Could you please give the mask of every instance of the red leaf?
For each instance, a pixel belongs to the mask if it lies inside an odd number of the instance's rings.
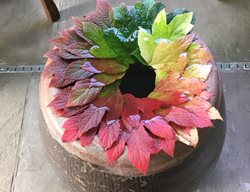
[[[59,65],[63,67],[61,68],[65,68],[69,63],[69,61],[65,60],[62,58],[58,56],[58,53],[59,49],[53,49],[44,54],[44,56],[59,64],[61,64]]]
[[[98,128],[96,127],[92,129],[91,129],[88,131],[84,133],[80,136],[80,140],[81,146],[85,147],[89,145],[91,143],[95,136],[97,132]]]
[[[65,73],[65,77],[66,79],[81,80],[85,79],[93,75],[95,73],[93,73],[89,71],[84,70],[83,67],[86,62],[85,60],[78,60],[73,62],[69,65],[68,66],[66,69]]]
[[[92,66],[90,62],[86,61],[82,66],[83,69],[89,72],[94,73],[100,73],[102,72],[98,70]]]
[[[70,53],[82,58],[94,58],[94,56],[93,56],[89,53],[88,48],[89,44],[88,43],[78,42],[76,43],[74,43],[64,48],[64,49]]]
[[[98,126],[100,123],[105,113],[108,109],[105,107],[98,108],[92,105],[90,105],[84,112],[78,115],[74,116],[70,118],[64,123],[63,127],[67,129],[69,128],[73,128],[78,129],[79,135],[81,135],[86,132],[93,128]]]
[[[144,103],[145,107],[145,109],[144,113],[141,114],[141,118],[144,119],[150,119],[156,116],[154,112],[155,110],[159,109],[164,106],[165,106],[165,103],[162,102],[155,99],[147,98],[140,98],[140,100]],[[139,107],[138,105],[138,109],[140,109]]]
[[[101,107],[105,107],[109,108],[109,111],[107,113],[106,118],[108,121],[113,120],[119,119],[123,106],[123,98],[121,93],[118,89],[113,95],[107,98],[103,98],[97,99],[94,103],[96,106]]]
[[[144,123],[145,127],[148,128],[151,133],[158,137],[163,138],[167,140],[171,140],[175,139],[175,134],[173,129],[163,117],[157,116],[149,120],[145,120]]]
[[[53,87],[60,88],[64,87],[70,84],[75,82],[75,80],[71,79],[66,79],[64,78],[65,74],[65,69],[61,69],[60,71],[56,71],[58,72],[52,77],[50,82],[49,87]]]
[[[124,102],[123,104],[123,108],[121,114],[123,122],[125,126],[128,130],[131,130],[133,127],[130,122],[129,116],[134,115],[139,115],[139,111],[137,107],[137,101],[135,97],[131,94],[127,94],[123,95]]]
[[[69,52],[64,49],[58,49],[57,54],[59,56],[66,60],[78,59],[82,59],[82,56],[78,56],[73,54]]]
[[[134,129],[132,132],[127,144],[128,144],[128,158],[132,164],[134,166],[139,170],[140,170],[145,176],[148,169],[149,164],[150,160],[150,154],[154,153],[155,149],[155,145],[154,140],[150,137],[142,125],[138,129]]]
[[[123,153],[125,149],[125,139],[124,141],[123,137],[120,138],[116,141],[114,143],[106,152],[111,166],[112,164],[113,166],[114,161],[116,161]]]
[[[71,142],[77,140],[79,137],[78,131],[78,127],[70,127],[65,130],[63,135],[61,139],[63,143],[64,142]]]
[[[50,62],[50,63],[46,65],[43,71],[42,76],[44,78],[48,77],[48,78],[55,74],[60,70],[62,70],[60,69],[66,67],[61,65],[63,64],[53,61]]]
[[[54,99],[52,100],[48,106],[54,108],[55,110],[64,109],[66,106],[68,99],[68,95],[71,89],[71,87],[68,87],[64,89],[60,89],[56,94]]]
[[[83,27],[84,17],[72,17],[72,20],[74,24],[73,29],[75,30],[76,34],[83,38],[84,39],[89,43],[91,43],[86,37],[83,32]]]
[[[85,105],[85,104],[89,103],[95,99],[100,92],[104,84],[101,83],[96,81],[97,80],[91,79],[92,80],[87,79],[86,81],[78,81],[73,87],[69,95],[69,100],[67,104],[68,107],[73,106]]]
[[[120,124],[119,120],[113,120],[105,123],[102,123],[100,127],[99,132],[98,134],[101,145],[105,148],[110,148],[114,142],[118,139],[120,131]]]
[[[208,100],[212,98],[214,94],[207,91],[203,91],[199,96],[201,98],[205,100]]]
[[[205,109],[201,107],[185,107],[187,108],[172,107],[169,114],[166,117],[167,121],[171,121],[181,126],[188,127],[195,127],[199,128],[212,127],[213,125],[206,110],[207,109]]]
[[[87,106],[77,106],[75,107],[66,107],[62,109],[56,110],[55,113],[56,111],[56,115],[63,117],[68,117],[66,118],[77,115],[81,113],[85,110]]]
[[[156,149],[155,153],[159,153],[162,150],[167,154],[172,157],[174,157],[174,151],[175,147],[176,139],[169,140],[160,138],[155,138],[155,145]]]

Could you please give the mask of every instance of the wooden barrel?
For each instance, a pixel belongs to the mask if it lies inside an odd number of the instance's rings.
[[[195,190],[203,177],[215,164],[221,152],[223,146],[226,128],[225,124],[220,121],[214,121],[214,128],[204,129],[199,131],[200,142],[196,148],[190,147],[178,142],[175,149],[175,158],[171,158],[163,153],[152,155],[150,165],[146,176],[142,175],[137,169],[132,166],[127,157],[127,149],[124,153],[117,161],[112,168],[109,164],[104,150],[99,144],[96,137],[88,147],[81,147],[80,142],[76,141],[71,143],[62,143],[61,138],[63,131],[62,126],[66,119],[56,116],[47,106],[52,99],[57,90],[53,88],[48,88],[49,78],[41,79],[40,86],[40,91],[41,125],[41,131],[47,151],[53,165],[58,170],[58,176],[62,177],[66,186],[73,192],[165,192],[169,191],[174,192]],[[210,101],[220,112],[225,119],[225,107],[220,76],[213,60],[211,62],[213,66],[207,82],[209,89],[214,95]],[[206,48],[205,44],[198,38],[197,40]]]

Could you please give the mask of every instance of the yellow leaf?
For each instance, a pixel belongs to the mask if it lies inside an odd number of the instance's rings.
[[[198,143],[199,139],[197,128],[194,128],[190,129],[190,133],[188,134],[184,132],[181,128],[175,128],[177,135],[176,135],[179,141],[189,146],[191,146],[196,147]]]
[[[221,120],[223,121],[223,119],[219,112],[215,107],[211,107],[208,111],[208,112],[210,119],[214,120],[218,120],[216,119]]]
[[[186,70],[184,72],[183,76],[187,78],[198,78],[204,80],[206,80],[207,79],[212,67],[211,65],[207,65],[193,64],[186,68]]]

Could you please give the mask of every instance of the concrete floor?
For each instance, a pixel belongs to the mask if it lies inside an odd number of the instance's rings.
[[[0,65],[31,65],[42,64],[46,61],[42,56],[49,47],[48,40],[56,36],[58,31],[64,28],[72,25],[70,19],[71,16],[81,15],[94,9],[95,7],[95,1],[91,0],[55,0],[61,13],[61,19],[57,22],[53,24],[49,23],[42,8],[40,1],[28,0],[1,0],[0,3],[0,40]],[[236,62],[250,61],[250,19],[250,0],[225,0],[221,1],[215,0],[184,0],[163,0],[168,10],[180,7],[186,7],[195,12],[197,16],[196,30],[209,46],[218,62]],[[117,5],[124,1],[118,0],[109,0],[113,5]],[[133,4],[136,0],[123,0],[129,5]]]
[[[39,113],[38,92],[39,74],[27,75],[22,74],[16,75],[0,74],[0,81],[0,154],[0,192],[67,192],[62,183],[56,176],[45,155],[39,131]],[[227,116],[227,134],[225,143],[221,157],[216,167],[204,181],[196,192],[250,192],[250,174],[249,170],[250,160],[250,133],[249,128],[250,120],[249,116],[250,112],[250,105],[249,101],[250,95],[250,84],[241,82],[250,82],[250,72],[246,71],[236,71],[232,72],[223,72],[222,75],[226,102]]]

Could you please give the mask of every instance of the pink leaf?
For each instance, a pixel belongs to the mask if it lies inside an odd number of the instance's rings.
[[[105,113],[108,109],[105,107],[98,108],[92,105],[90,105],[84,112],[78,115],[74,116],[70,118],[64,123],[63,127],[67,129],[70,128],[75,128],[79,130],[79,135],[81,135],[86,132],[93,128],[98,126],[100,123]]]
[[[160,138],[155,138],[156,152],[157,153],[158,153],[162,150],[167,154],[172,157],[174,157],[174,151],[175,147],[176,139],[169,140]]]
[[[80,136],[80,140],[81,146],[85,147],[89,145],[91,143],[95,136],[97,132],[97,128],[98,129],[96,126],[95,128],[91,129],[88,131],[84,133]]]
[[[116,161],[123,153],[125,149],[125,141],[125,140],[121,138],[123,137],[119,138],[117,141],[116,140],[113,144],[106,152],[111,166],[112,164],[113,166],[114,161]]]
[[[77,140],[79,137],[78,131],[78,127],[70,127],[65,130],[63,135],[61,139],[63,143],[64,142],[71,142]]]
[[[127,144],[128,144],[128,158],[132,164],[134,166],[139,170],[140,170],[145,176],[148,169],[149,164],[150,160],[150,154],[154,153],[155,149],[155,145],[154,140],[150,137],[142,125],[138,129],[134,129],[132,132]]]
[[[156,136],[163,138],[167,140],[174,140],[175,138],[175,134],[173,129],[164,118],[160,116],[156,116],[150,120],[145,120],[144,123],[145,127],[149,129],[150,132]]]
[[[167,120],[175,123],[181,126],[188,127],[195,127],[199,128],[212,127],[213,125],[206,110],[207,109],[205,109],[201,107],[195,107],[189,106],[185,108],[176,107],[172,107],[169,113],[166,117]]]
[[[105,148],[110,148],[114,142],[118,139],[120,131],[120,124],[119,120],[114,120],[104,123],[101,124],[98,135],[100,140],[101,145]]]

